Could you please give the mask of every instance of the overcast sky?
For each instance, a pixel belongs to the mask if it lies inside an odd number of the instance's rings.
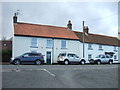
[[[82,29],[82,22],[85,21],[85,26],[87,26],[89,27],[89,31],[90,33],[107,35],[110,36],[117,36],[118,32],[118,3],[116,2],[15,2],[5,2],[3,3],[2,4],[2,35],[8,38],[12,37],[13,29],[12,18],[14,14],[17,10],[19,10],[18,21],[21,22],[38,24],[47,25],[58,26],[62,27],[66,27],[67,25],[68,20],[71,20],[73,25],[73,30],[80,31],[81,33]],[[2,37],[1,34],[0,36]]]

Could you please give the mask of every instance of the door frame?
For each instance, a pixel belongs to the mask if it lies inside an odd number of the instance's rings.
[[[46,64],[48,64],[47,61],[47,52],[50,52],[51,54],[51,62],[50,60],[51,63],[49,64],[52,64],[52,51],[46,51]]]

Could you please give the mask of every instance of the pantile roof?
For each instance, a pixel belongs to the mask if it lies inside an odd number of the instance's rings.
[[[109,45],[116,46],[120,46],[120,40],[116,37],[107,36],[103,35],[93,34],[89,33],[88,35],[84,34],[85,35],[84,38],[84,42],[89,43],[98,44]],[[82,43],[83,41],[83,33],[81,32],[74,31],[75,33],[79,38]]]
[[[14,35],[27,36],[32,36],[43,37],[58,38],[66,39],[81,40],[79,41],[83,42],[83,33],[81,32],[69,30],[68,28],[55,26],[44,25],[32,24],[28,23],[24,23],[18,22],[20,23],[14,24]],[[89,35],[85,35],[85,39],[84,39],[86,43],[102,44],[105,45],[120,46],[120,40],[116,37],[107,36],[103,35],[93,34],[89,33]]]
[[[14,24],[14,35],[19,35],[28,36],[32,36],[47,37],[58,38],[71,39],[75,39],[79,40],[79,39],[74,32],[68,29],[69,28],[61,27],[54,26],[44,25],[33,24],[25,23],[16,23],[18,24]]]

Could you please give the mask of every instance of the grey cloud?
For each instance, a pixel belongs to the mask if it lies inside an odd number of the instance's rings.
[[[36,23],[41,24],[45,24],[49,25],[66,27],[67,22],[70,18],[72,20],[73,24],[73,29],[75,30],[82,31],[82,21],[85,20],[85,25],[88,25],[90,28],[90,32],[94,33],[98,33],[103,34],[110,35],[114,36],[115,34],[110,33],[106,31],[104,31],[108,28],[111,29],[112,26],[114,27],[117,26],[116,17],[114,15],[115,20],[109,18],[114,22],[110,23],[106,21],[108,24],[104,25],[104,19],[99,21],[99,18],[103,17],[108,14],[107,11],[105,14],[104,10],[104,9],[109,11],[112,14],[117,13],[117,3],[112,2],[105,3],[107,2],[100,3],[90,2],[84,3],[86,2],[63,2],[59,3],[53,2],[38,2],[32,3],[26,2],[20,3],[16,2],[18,3],[4,3],[3,6],[3,35],[10,37],[11,37],[12,33],[11,25],[12,21],[11,20],[14,12],[18,9],[20,10],[19,17],[19,21],[24,22]],[[102,15],[102,11],[103,13],[104,11],[105,15]],[[108,27],[110,26],[111,26],[110,28]],[[111,30],[109,31],[112,32]]]

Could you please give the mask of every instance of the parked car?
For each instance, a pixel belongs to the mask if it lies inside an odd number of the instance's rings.
[[[24,63],[24,64],[31,63],[29,64],[33,63],[37,65],[43,64],[44,62],[44,56],[40,53],[26,53],[24,54],[14,58],[11,58],[10,64],[11,63],[17,65]]]
[[[69,53],[60,53],[57,59],[57,61],[59,64],[64,63],[66,65],[70,64],[71,63],[76,63],[85,64],[85,60],[80,58],[75,54]]]
[[[107,63],[112,64],[113,62],[113,58],[109,55],[108,55],[101,54],[97,56],[93,59],[90,59],[89,62],[92,63],[98,63],[96,64]]]

